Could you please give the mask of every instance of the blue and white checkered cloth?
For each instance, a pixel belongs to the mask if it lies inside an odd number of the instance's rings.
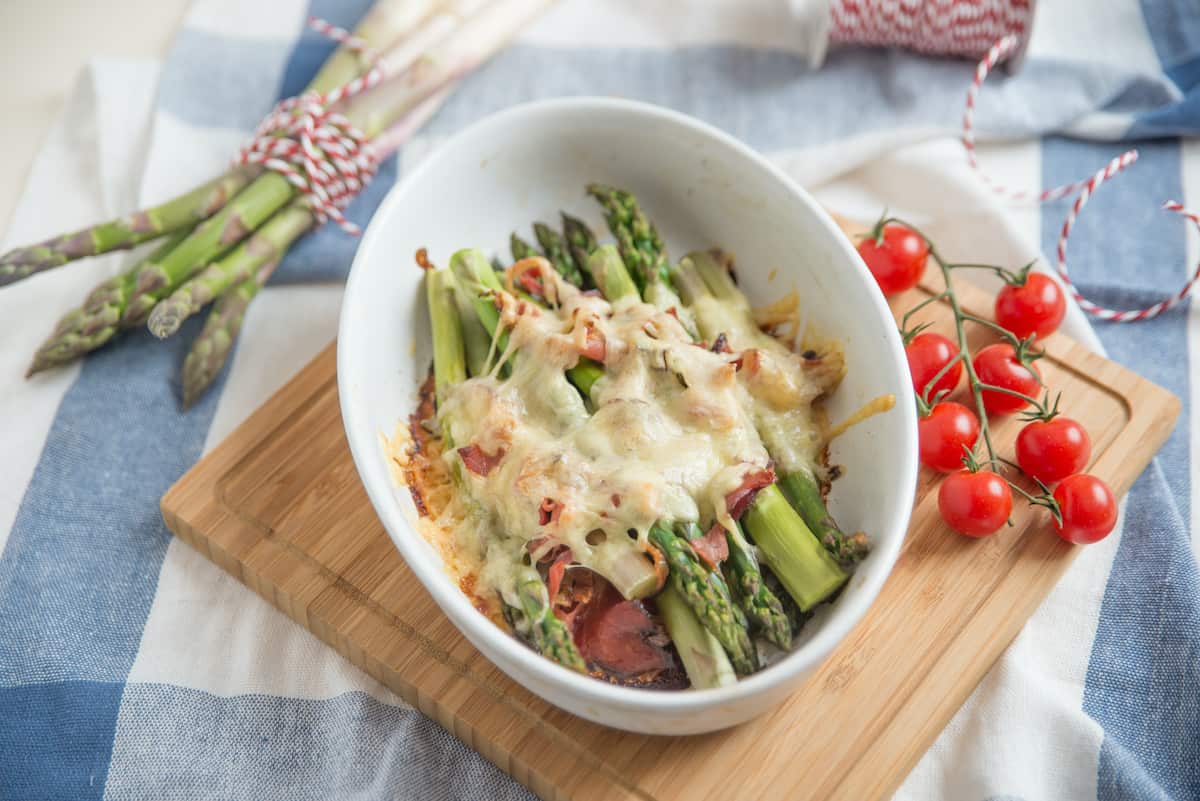
[[[357,241],[328,226],[296,246],[252,308],[230,369],[203,403],[181,414],[174,381],[195,324],[164,344],[137,330],[77,366],[22,381],[24,364],[57,315],[128,258],[114,255],[57,271],[0,291],[4,339],[0,354],[0,799],[525,799],[528,792],[169,534],[159,516],[158,499],[173,481],[334,336],[340,290]],[[569,94],[612,94],[656,102],[703,118],[763,150],[836,210],[868,221],[885,206],[925,225],[951,255],[1017,265],[1052,248],[1065,208],[1003,205],[970,172],[955,136],[972,65],[888,51],[838,50],[814,73],[797,49],[783,0],[684,4],[683,0],[566,0],[511,48],[467,80],[417,140],[388,162],[348,215],[363,225],[387,189],[440,139],[488,113],[528,99]],[[1121,529],[1082,555],[901,788],[902,799],[1200,799],[1200,588],[1196,560],[1200,482],[1200,429],[1190,422],[1191,376],[1200,376],[1200,311],[1191,303],[1148,323],[1090,328],[1074,308],[1066,330],[1183,397],[1184,413],[1169,442],[1129,495]],[[1134,139],[1143,153],[1138,165],[1099,193],[1082,216],[1071,243],[1071,272],[1087,296],[1115,308],[1146,305],[1182,283],[1200,253],[1181,220],[1157,209],[1169,197],[1200,208],[1200,143],[1178,137],[1200,132],[1200,15],[1193,0],[1040,0],[1029,55],[1019,75],[989,79],[977,121],[985,170],[1012,187],[1030,190],[1090,174]],[[275,101],[299,90],[333,46],[302,27],[309,12],[352,28],[366,0],[280,0],[271,4],[196,0],[165,64],[101,61],[89,69],[39,157],[3,249],[162,199],[216,172]]]

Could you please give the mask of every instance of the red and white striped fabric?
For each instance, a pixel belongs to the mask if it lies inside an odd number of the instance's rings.
[[[319,223],[334,219],[348,234],[357,235],[360,229],[345,217],[342,210],[372,180],[380,159],[368,140],[344,115],[331,111],[336,104],[371,89],[384,79],[385,73],[378,67],[373,67],[364,74],[325,94],[310,92],[280,101],[260,124],[254,136],[233,159],[234,164],[258,164],[283,176],[305,197]],[[311,28],[367,56],[371,62],[377,58],[361,40],[346,31],[313,16],[308,22]]]

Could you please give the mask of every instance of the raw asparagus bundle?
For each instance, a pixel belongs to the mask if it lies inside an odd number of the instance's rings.
[[[317,224],[316,214],[285,177],[254,165],[240,165],[197,188],[151,208],[0,255],[0,286],[79,259],[162,239],[164,244],[121,274],[95,288],[80,306],[63,317],[32,359],[29,374],[70,362],[108,342],[122,330],[145,322],[161,338],[175,333],[187,317],[212,304],[212,312],[184,364],[184,397],[188,403],[200,396],[220,371],[248,305],[292,244]],[[306,89],[325,96],[376,66],[388,77],[367,91],[341,99],[334,108],[363,133],[380,159],[397,147],[435,111],[453,83],[495,53],[517,30],[554,0],[379,0],[354,31],[355,43],[338,48]]]

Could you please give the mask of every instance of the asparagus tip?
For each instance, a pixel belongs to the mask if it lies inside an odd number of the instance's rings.
[[[147,326],[153,335],[159,339],[165,339],[178,331],[182,324],[184,317],[177,305],[169,302],[161,302],[154,307],[147,320]]]

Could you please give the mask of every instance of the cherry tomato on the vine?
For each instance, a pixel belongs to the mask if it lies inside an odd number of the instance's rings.
[[[1005,480],[995,473],[988,471],[970,472],[963,470],[946,476],[939,490],[938,504],[941,515],[948,525],[960,534],[972,537],[983,537],[992,534],[1005,524],[1011,514],[1012,506],[1011,490]]]
[[[964,454],[974,447],[980,431],[980,424],[976,415],[964,405],[954,402],[942,402],[934,405],[929,414],[918,420],[920,462],[932,469],[944,472],[951,472],[962,468]]]
[[[906,226],[890,223],[882,228],[882,241],[878,243],[870,236],[858,244],[859,253],[885,295],[895,294],[912,288],[919,280],[924,270],[929,250],[927,242],[918,234]]]
[[[958,348],[952,340],[938,333],[924,332],[913,338],[905,348],[905,352],[910,369],[914,390],[918,395],[922,394],[926,386],[942,368],[958,354]],[[924,400],[931,401],[942,391],[950,392],[957,386],[963,371],[961,360],[950,367],[930,390]]]
[[[1055,525],[1059,536],[1066,541],[1078,544],[1090,544],[1105,538],[1115,527],[1117,519],[1117,503],[1112,491],[1102,480],[1087,474],[1077,474],[1065,478],[1054,491],[1053,496],[1059,505],[1063,523]]]
[[[1029,397],[1036,397],[1040,387],[1040,375],[1035,367],[1025,367],[1017,358],[1013,347],[1006,343],[997,343],[981,349],[973,360],[974,371],[982,382],[1020,393]],[[982,396],[985,409],[990,414],[1008,414],[1024,408],[1028,402],[1016,396],[984,389]]]
[[[1036,420],[1029,423],[1019,432],[1016,442],[1017,461],[1023,471],[1045,483],[1054,483],[1079,472],[1086,466],[1091,453],[1091,442],[1087,431],[1075,420],[1059,416],[1048,421]]]
[[[1064,295],[1055,281],[1042,273],[1030,273],[1022,286],[1007,285],[998,293],[995,303],[995,318],[997,323],[1022,340],[1036,333],[1039,340],[1048,336],[1057,329],[1065,316],[1066,306]]]

